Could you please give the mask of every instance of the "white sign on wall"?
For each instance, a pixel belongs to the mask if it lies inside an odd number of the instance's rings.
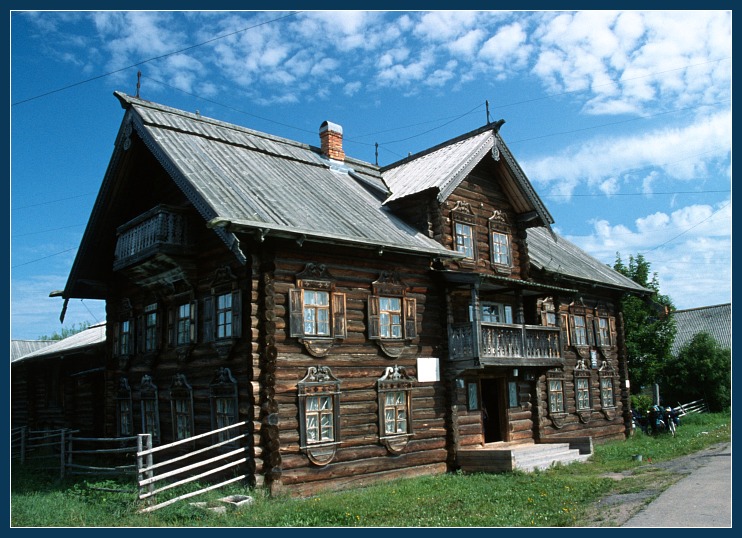
[[[417,378],[418,382],[435,382],[440,381],[439,359],[430,357],[419,357],[417,360]]]

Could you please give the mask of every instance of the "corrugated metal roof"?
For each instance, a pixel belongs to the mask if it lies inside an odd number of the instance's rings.
[[[11,363],[25,355],[54,344],[57,340],[11,340]]]
[[[676,356],[683,345],[690,343],[695,335],[702,332],[707,332],[714,338],[721,347],[731,349],[732,339],[731,332],[731,303],[674,311],[672,315],[676,323],[677,330],[671,351],[672,356]]]
[[[605,286],[637,292],[649,293],[650,291],[590,255],[560,236],[555,240],[550,231],[543,227],[536,227],[527,229],[527,240],[530,263],[539,270],[574,278],[581,281],[594,282]]]
[[[156,146],[198,196],[212,210],[216,222],[236,224],[238,228],[275,231],[313,238],[321,238],[395,250],[450,256],[457,256],[401,220],[383,207],[380,198],[380,176],[368,165],[360,167],[357,175],[351,167],[353,161],[338,163],[324,158],[316,148],[137,99],[116,93],[142,119],[135,121],[135,127]]]
[[[50,345],[27,354],[20,357],[14,361],[16,363],[27,360],[36,358],[57,356],[81,351],[85,349],[104,344],[106,339],[106,323],[104,322],[92,326],[85,330],[68,337],[62,340],[57,341]]]
[[[439,202],[444,200],[450,193],[468,174],[471,170],[494,145],[495,135],[492,130],[487,130],[476,135],[446,145],[434,151],[424,153],[419,157],[384,170],[383,177],[392,193],[387,200],[388,202],[430,189],[435,189],[440,193],[438,196]]]

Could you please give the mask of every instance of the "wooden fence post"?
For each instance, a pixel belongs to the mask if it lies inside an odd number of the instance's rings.
[[[65,475],[66,454],[65,453],[66,444],[65,441],[65,430],[60,428],[60,479],[63,480]]]
[[[26,445],[26,439],[28,434],[28,430],[26,426],[22,426],[21,429],[20,453],[20,459],[21,465],[25,465]]]
[[[143,478],[152,478],[154,473],[151,469],[153,464],[153,457],[150,451],[152,448],[152,434],[138,434],[137,439],[137,481],[144,474]],[[151,494],[154,490],[154,483],[150,482],[147,486],[147,492]],[[148,504],[154,502],[154,496],[150,495],[148,498]],[[149,452],[144,459],[141,454],[145,450]],[[144,491],[140,485],[139,490],[140,497],[143,492]]]

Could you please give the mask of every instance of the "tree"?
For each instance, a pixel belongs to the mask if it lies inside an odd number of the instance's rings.
[[[653,273],[650,281],[650,263],[640,254],[635,258],[630,255],[628,267],[624,264],[617,252],[614,269],[652,292],[648,297],[627,296],[622,299],[622,306],[628,367],[632,393],[639,393],[643,387],[651,385],[658,381],[664,361],[670,358],[670,350],[676,334],[675,322],[669,314],[675,308],[669,296],[661,294],[657,274]]]
[[[44,335],[39,337],[38,340],[62,340],[68,337],[83,331],[87,329],[91,326],[90,322],[85,321],[80,323],[79,327],[76,327],[76,324],[72,324],[72,326],[68,328],[63,326],[58,334],[56,331],[50,336]]]
[[[660,385],[665,402],[671,406],[704,398],[711,412],[720,412],[731,405],[731,350],[721,347],[711,335],[704,331],[695,335],[690,342],[681,347],[677,355],[664,363]]]

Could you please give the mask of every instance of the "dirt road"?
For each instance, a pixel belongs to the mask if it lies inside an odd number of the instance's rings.
[[[731,443],[721,443],[696,453],[669,461],[650,464],[667,472],[652,483],[652,488],[639,492],[614,495],[602,499],[593,506],[587,527],[731,527]],[[618,474],[610,477],[619,480],[627,476]]]

